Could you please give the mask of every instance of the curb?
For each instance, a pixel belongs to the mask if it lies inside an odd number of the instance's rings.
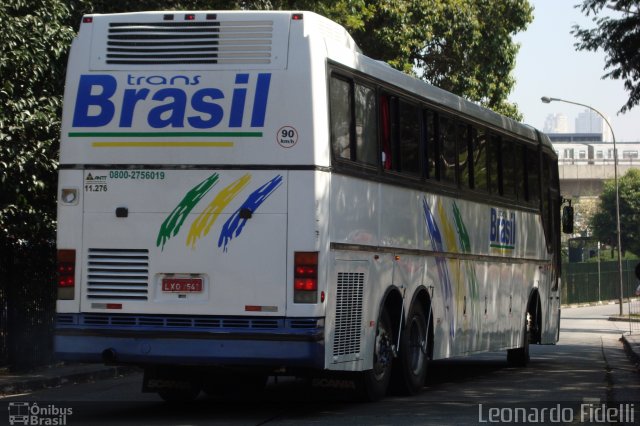
[[[640,318],[630,318],[627,314],[627,316],[614,315],[616,316],[609,316],[608,319],[609,321],[624,322],[640,322]]]
[[[628,340],[624,334],[623,334],[620,340],[621,340],[628,355],[634,363],[636,367],[636,368],[640,369],[640,354],[634,350],[634,345],[631,344]]]
[[[0,396],[7,396],[22,393],[50,388],[60,387],[64,385],[85,383],[93,381],[115,378],[124,376],[141,371],[138,367],[124,366],[99,366],[86,371],[73,371],[66,374],[54,374],[43,377],[21,378],[2,380],[2,376],[0,376]],[[55,371],[55,368],[50,369]]]
[[[618,300],[607,300],[605,301],[599,301],[579,303],[566,304],[562,304],[560,308],[571,308],[590,307],[597,306],[612,305],[616,305],[621,302]],[[636,298],[631,298],[630,301],[627,297],[627,299],[623,300],[623,305],[629,302],[635,302],[640,301],[640,299]]]

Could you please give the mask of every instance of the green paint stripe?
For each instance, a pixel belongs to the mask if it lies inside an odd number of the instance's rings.
[[[508,245],[490,244],[491,249],[492,248],[507,249],[513,249],[516,247],[514,246]]]
[[[139,137],[143,138],[150,137],[233,137],[263,137],[263,132],[69,132],[68,137],[109,137],[113,138],[124,137]]]

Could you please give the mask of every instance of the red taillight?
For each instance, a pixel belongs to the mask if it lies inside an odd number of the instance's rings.
[[[303,14],[301,13],[294,13],[296,14],[292,14],[292,20],[302,20],[303,18]]]
[[[57,250],[58,280],[58,287],[70,287],[75,285],[75,250]]]
[[[89,16],[86,16],[82,18],[82,23],[92,23],[93,21],[93,17]]]
[[[317,303],[318,277],[318,252],[295,252],[294,257],[294,302],[299,303]]]
[[[75,273],[76,251],[72,249],[61,249],[57,251],[57,275],[58,299],[73,299],[75,283]]]
[[[297,290],[309,291],[313,291],[317,290],[317,281],[316,279],[306,278],[296,278],[294,284],[294,289]]]
[[[195,20],[195,14],[186,14],[184,17],[185,20],[191,21]]]

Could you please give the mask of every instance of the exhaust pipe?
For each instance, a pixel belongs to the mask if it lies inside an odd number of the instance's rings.
[[[111,364],[116,362],[117,358],[117,352],[112,348],[108,348],[110,349],[105,349],[102,353],[102,359],[105,364]]]

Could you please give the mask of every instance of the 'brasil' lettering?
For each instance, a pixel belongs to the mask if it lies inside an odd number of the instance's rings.
[[[511,212],[507,218],[507,212],[493,208],[491,208],[490,217],[490,247],[502,249],[514,249],[516,241],[516,220],[515,213]]]
[[[81,75],[79,82],[72,123],[73,127],[102,127],[112,124],[116,119],[120,129],[133,127],[134,117],[141,104],[149,103],[153,106],[148,110],[146,121],[151,128],[182,128],[186,126],[198,129],[207,129],[215,127],[225,120],[230,128],[243,127],[248,88],[251,81],[250,75],[245,73],[236,74],[228,115],[221,101],[226,98],[223,89],[212,87],[204,87],[189,93],[173,84],[183,82],[188,86],[200,84],[200,77],[175,76],[167,78],[161,76],[139,77],[128,75],[127,80],[128,87],[122,91],[121,105],[116,105],[114,98],[118,91],[118,81],[113,75]],[[255,89],[251,112],[250,127],[264,127],[271,77],[270,73],[260,73],[254,81]],[[162,85],[171,87],[155,88]]]

